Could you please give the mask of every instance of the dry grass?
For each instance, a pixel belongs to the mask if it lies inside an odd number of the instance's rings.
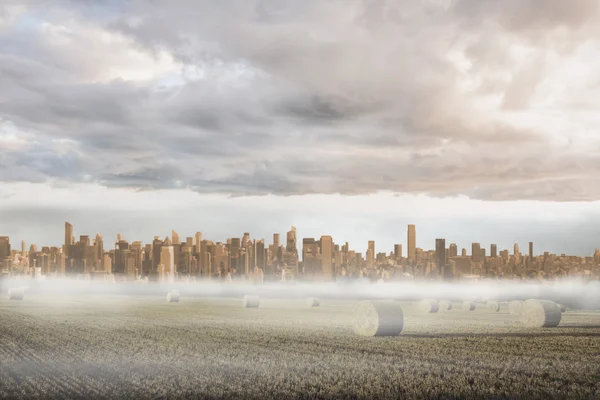
[[[163,297],[125,297],[99,298],[97,303],[86,299],[65,297],[57,301],[32,295],[22,302],[0,301],[0,398],[279,398],[573,398],[598,398],[600,393],[600,313],[567,311],[557,329],[529,329],[521,327],[517,316],[483,309],[467,313],[455,310],[440,314],[421,314],[417,307],[405,304],[405,325],[400,337],[367,338],[354,335],[351,325],[354,302],[333,302],[325,299],[318,308],[306,308],[305,298],[294,301],[261,299],[261,308],[250,310],[239,307],[240,299],[204,299],[184,297],[179,304],[166,303]]]

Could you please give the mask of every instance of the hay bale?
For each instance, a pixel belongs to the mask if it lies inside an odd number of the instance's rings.
[[[489,309],[494,312],[499,312],[500,308],[500,305],[498,301],[488,301],[487,304],[488,309]]]
[[[513,315],[519,315],[521,307],[522,307],[523,301],[519,300],[514,300],[508,303],[510,304],[508,305],[509,309],[509,313]]]
[[[557,307],[558,306],[561,311],[561,313],[567,312],[566,311],[566,307],[565,305],[556,303]]]
[[[10,288],[8,291],[7,296],[8,300],[23,300],[25,293],[25,292],[24,288],[20,287],[21,288]]]
[[[476,306],[475,302],[471,301],[464,301],[462,305],[462,310],[467,311],[474,311],[476,307]]]
[[[442,311],[448,311],[452,310],[453,306],[452,302],[448,300],[441,300],[439,303],[439,309]]]
[[[419,307],[423,313],[437,313],[439,309],[439,304],[436,300],[430,299],[424,299],[419,303]]]
[[[533,328],[550,327],[554,327],[558,326],[561,320],[562,316],[561,310],[557,304],[551,301],[547,300],[529,299],[522,304],[520,311],[520,321],[524,326]]]
[[[167,302],[179,302],[180,300],[180,295],[178,291],[176,290],[171,290],[167,295]]]
[[[353,322],[354,332],[359,335],[372,337],[375,336],[395,336],[399,335],[403,328],[403,311],[400,304],[396,302],[386,301],[360,301],[354,309],[354,317]]]
[[[316,297],[309,297],[307,300],[307,305],[310,307],[319,307],[320,305],[320,299]]]
[[[259,296],[255,295],[245,295],[243,299],[243,303],[245,308],[258,308],[259,306],[260,300]]]

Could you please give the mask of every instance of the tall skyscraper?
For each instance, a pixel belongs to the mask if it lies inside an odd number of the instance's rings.
[[[457,257],[458,253],[457,246],[455,243],[451,243],[449,246],[448,253],[448,257]]]
[[[180,243],[180,238],[178,233],[174,230],[172,230],[172,234],[171,241],[172,245],[179,245]],[[168,272],[167,266],[165,264],[165,270]]]
[[[514,246],[514,253],[513,253],[515,256],[520,254],[519,247],[518,243],[515,243]]]
[[[195,241],[194,245],[196,246],[196,252],[199,253],[202,240],[202,232],[196,232],[195,235]]]
[[[11,251],[10,240],[8,236],[0,236],[0,267],[5,258],[10,257],[11,253]]]
[[[533,242],[529,242],[529,257],[530,261],[533,261],[534,257],[533,248]]]
[[[375,262],[375,242],[373,241],[368,241],[368,247],[366,255],[367,261],[366,259],[367,264],[367,268],[371,268],[374,267]]]
[[[67,222],[65,222],[65,233],[64,248],[64,252],[67,257],[67,258],[71,257],[70,251],[70,247],[73,243],[73,225]]]
[[[169,274],[169,280],[173,280],[177,271],[176,270],[174,258],[174,249],[171,242],[168,236],[162,244],[160,256],[160,262],[164,267],[164,271]]]
[[[495,244],[491,244],[490,249],[490,257],[497,257],[497,245]]]
[[[287,234],[286,250],[289,252],[296,253],[297,251],[297,242],[296,231],[296,227],[292,226],[290,231]]]
[[[332,263],[333,255],[333,241],[331,236],[321,236],[321,267],[323,279],[328,281],[335,279],[334,272]]]
[[[471,258],[473,262],[480,262],[481,260],[481,250],[480,243],[472,243],[472,247]]]
[[[445,239],[436,239],[435,243],[436,255],[436,266],[438,271],[438,275],[442,273],[442,269],[446,264],[446,252]]]
[[[412,225],[408,225],[408,236],[407,240],[408,252],[408,260],[410,264],[413,264],[416,260],[416,229],[415,225],[410,224]]]
[[[402,257],[402,244],[395,244],[394,247],[394,256],[396,260],[400,260]]]
[[[95,244],[96,254],[95,256],[97,261],[102,263],[104,251],[103,243],[103,239],[101,235],[97,234],[95,238]]]

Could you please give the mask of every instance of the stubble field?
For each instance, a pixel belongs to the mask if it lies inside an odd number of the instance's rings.
[[[303,300],[262,299],[259,309],[243,309],[241,299],[211,298],[182,298],[181,303],[167,303],[163,297],[49,297],[34,294],[21,301],[0,300],[0,398],[9,398],[332,398],[600,398],[600,312],[567,310],[559,328],[529,329],[520,327],[517,316],[509,315],[505,305],[498,314],[482,308],[472,312],[459,310],[422,315],[409,303],[404,303],[405,327],[400,337],[370,338],[356,336],[351,329],[352,311],[355,302],[322,300],[320,307],[308,308]]]

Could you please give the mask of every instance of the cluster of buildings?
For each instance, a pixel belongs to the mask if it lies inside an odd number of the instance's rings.
[[[98,234],[92,239],[87,235],[81,235],[76,242],[71,223],[66,222],[64,244],[60,247],[38,247],[32,244],[27,250],[23,241],[20,250],[12,250],[8,236],[0,236],[0,262],[3,277],[22,275],[41,278],[47,276],[81,276],[97,279],[139,280],[158,281],[188,279],[221,280],[252,280],[258,283],[266,281],[332,281],[356,278],[379,280],[435,279],[452,280],[479,278],[549,278],[572,276],[596,279],[600,276],[600,250],[596,249],[592,257],[584,257],[549,254],[535,255],[531,241],[527,253],[523,255],[515,243],[512,253],[507,250],[500,250],[492,243],[488,251],[478,243],[473,243],[469,255],[464,247],[459,253],[456,244],[450,243],[447,247],[445,239],[435,239],[435,250],[425,250],[416,247],[416,225],[408,225],[407,248],[405,257],[402,244],[396,244],[390,253],[376,252],[374,241],[369,241],[365,255],[351,249],[348,243],[336,244],[331,236],[316,238],[303,238],[299,252],[295,226],[291,228],[282,244],[279,233],[273,235],[272,244],[266,245],[264,240],[251,239],[248,232],[240,238],[230,238],[225,242],[215,242],[204,239],[201,231],[183,239],[174,231],[167,238],[155,237],[152,243],[130,242],[118,235],[113,248],[106,249],[103,238]]]

